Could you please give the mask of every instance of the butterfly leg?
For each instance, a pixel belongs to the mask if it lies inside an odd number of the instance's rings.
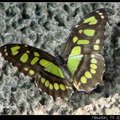
[[[35,86],[39,89],[41,95],[42,94],[44,93],[42,91],[39,87],[39,81],[41,77],[42,76],[38,73],[36,73],[34,78],[33,78]]]

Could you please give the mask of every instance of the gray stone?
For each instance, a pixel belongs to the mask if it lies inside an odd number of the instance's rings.
[[[106,81],[109,88],[110,95],[108,98],[104,98],[102,93],[96,93],[94,92],[89,95],[83,94],[85,93],[80,93],[76,92],[74,96],[67,102],[63,100],[59,99],[55,102],[51,99],[51,97],[45,94],[40,95],[38,90],[30,80],[30,78],[25,76],[17,71],[17,69],[8,63],[7,64],[3,58],[0,59],[0,114],[21,114],[19,115],[28,114],[42,114],[47,115],[51,114],[68,115],[110,115],[112,114],[119,115],[120,113],[120,60],[120,3],[0,3],[0,46],[7,43],[22,43],[34,46],[41,49],[53,54],[53,52],[56,48],[61,50],[71,31],[71,28],[75,26],[86,14],[95,9],[102,8],[110,8],[109,15],[109,23],[106,27],[104,48],[102,53],[105,59],[106,65],[106,71],[104,76]]]

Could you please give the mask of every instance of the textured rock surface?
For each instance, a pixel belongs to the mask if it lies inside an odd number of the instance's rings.
[[[106,34],[105,44],[103,52],[107,66],[106,71],[104,77],[106,81],[106,86],[109,87],[110,94],[108,98],[103,97],[103,92],[94,92],[89,95],[79,93],[75,93],[68,103],[60,99],[55,102],[48,96],[44,94],[45,95],[39,95],[38,90],[30,80],[30,78],[23,75],[18,72],[16,68],[9,64],[5,62],[3,58],[0,59],[0,114],[45,114],[60,114],[58,115],[64,114],[71,115],[69,114],[76,115],[109,115],[113,114],[117,115],[120,114],[120,4],[118,3],[0,3],[0,46],[6,43],[22,43],[31,45],[44,50],[52,54],[54,49],[63,44],[67,38],[70,32],[72,27],[76,25],[86,14],[95,9],[107,7],[113,10],[109,12],[109,23],[106,27],[105,36]]]

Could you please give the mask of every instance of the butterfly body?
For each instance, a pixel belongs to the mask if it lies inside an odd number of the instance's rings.
[[[104,71],[105,71],[105,66],[104,59],[101,53],[103,47],[104,39],[104,32],[106,23],[108,19],[107,17],[107,13],[105,9],[100,9],[95,11],[94,11],[89,14],[80,22],[75,27],[72,31],[66,43],[63,51],[61,55],[59,55],[56,51],[54,52],[55,56],[53,56],[46,52],[32,46],[21,44],[7,44],[0,47],[0,52],[5,59],[6,60],[11,63],[18,68],[18,70],[26,75],[30,76],[34,80],[37,87],[42,91],[53,97],[54,101],[58,97],[65,98],[68,94],[68,92],[73,93],[75,89],[79,91],[82,91],[89,92],[96,88],[98,84],[102,85],[104,84],[102,79]]]
[[[65,58],[61,57],[63,56],[59,54],[58,51],[55,50],[54,52],[56,60],[57,65],[58,64],[62,71],[65,77],[68,81],[72,82],[71,78],[72,80],[72,77],[71,72],[69,70],[66,65],[67,63],[67,61],[63,59]]]

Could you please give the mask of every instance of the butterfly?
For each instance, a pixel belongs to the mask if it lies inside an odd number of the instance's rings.
[[[53,56],[50,54],[40,49],[36,48],[35,47],[23,44],[6,44],[0,47],[0,52],[5,59],[6,60],[11,63],[18,68],[19,72],[24,73],[24,75],[30,76],[34,81],[39,90],[53,97],[54,101],[58,97],[59,97],[63,99],[67,96],[69,91],[71,94],[75,91],[74,90],[87,92],[88,93],[94,89],[95,89],[98,84],[103,85],[104,85],[104,83],[102,79],[105,69],[105,62],[103,57],[101,54],[104,42],[104,36],[105,26],[108,20],[108,17],[106,9],[102,8],[91,12],[87,15],[75,26],[69,36],[67,41],[65,42],[65,46],[63,51],[61,55],[60,55],[55,51],[55,55]]]

